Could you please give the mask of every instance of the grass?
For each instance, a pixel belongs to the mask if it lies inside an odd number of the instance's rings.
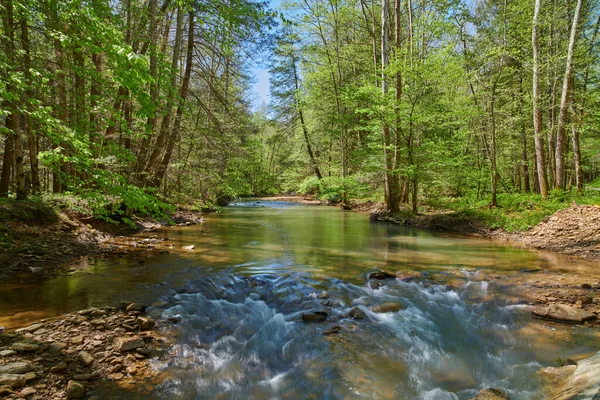
[[[478,199],[472,197],[452,198],[441,198],[430,200],[428,204],[437,209],[450,209],[472,220],[480,220],[491,229],[500,228],[510,231],[525,231],[533,227],[545,218],[553,214],[557,211],[569,207],[574,203],[579,204],[600,204],[600,192],[594,191],[589,191],[582,195],[572,191],[553,191],[546,200],[542,200],[540,195],[527,193],[509,194],[498,194],[498,207],[490,207],[490,198]]]

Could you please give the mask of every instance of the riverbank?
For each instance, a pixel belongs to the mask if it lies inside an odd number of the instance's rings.
[[[123,301],[120,309],[113,307],[92,308],[41,321],[13,331],[0,331],[0,397],[7,399],[53,399],[57,398],[76,399],[101,399],[102,395],[96,391],[98,387],[117,386],[123,389],[135,387],[137,393],[151,393],[158,374],[149,367],[148,359],[160,354],[165,339],[156,332],[154,320],[144,315],[147,306]]]
[[[170,243],[154,238],[147,238],[141,241],[130,236],[140,232],[149,232],[165,226],[187,226],[203,222],[202,212],[181,208],[171,213],[168,220],[159,221],[151,218],[132,217],[136,227],[123,223],[115,224],[91,217],[65,205],[57,205],[39,201],[4,201],[0,204],[0,281],[13,277],[33,274],[47,278],[58,274],[60,269],[79,257],[98,255],[98,254],[140,250],[162,252],[168,251],[173,248]]]

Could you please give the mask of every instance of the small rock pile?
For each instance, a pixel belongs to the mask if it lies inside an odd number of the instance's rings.
[[[600,206],[584,205],[572,205],[571,207],[558,211],[550,217],[540,223],[523,237],[523,241],[526,245],[540,249],[549,250],[591,259],[600,260]]]
[[[101,398],[94,395],[94,389],[109,382],[126,386],[132,381],[149,383],[155,375],[150,369],[146,359],[158,352],[158,345],[163,339],[152,331],[155,325],[152,319],[143,315],[146,307],[135,303],[123,302],[120,310],[114,307],[92,308],[68,314],[13,331],[0,333],[0,397],[7,399],[62,399]]]

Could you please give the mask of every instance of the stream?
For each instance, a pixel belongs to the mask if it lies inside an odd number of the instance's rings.
[[[516,248],[488,240],[369,221],[366,215],[330,207],[298,205],[290,203],[249,201],[232,204],[219,214],[210,214],[202,225],[164,229],[140,235],[140,239],[157,236],[175,244],[169,255],[150,251],[83,258],[66,273],[46,280],[24,277],[0,288],[0,325],[14,327],[70,311],[127,300],[154,304],[149,313],[158,318],[180,320],[172,329],[175,339],[163,357],[151,361],[164,379],[155,389],[156,399],[469,399],[485,387],[502,388],[513,399],[545,399],[546,385],[537,372],[543,366],[555,366],[558,359],[581,358],[599,351],[598,334],[591,328],[547,323],[531,319],[531,307],[521,303],[519,293],[526,290],[528,271],[541,270],[551,273],[584,273],[594,265],[576,259]],[[373,289],[367,275],[380,269],[420,276],[417,280],[389,280],[381,287]],[[301,314],[326,310],[327,322],[304,323]],[[398,312],[374,313],[372,307],[389,302],[402,305]],[[523,285],[505,285],[501,276],[522,276]],[[347,316],[355,306],[365,315],[359,321]],[[135,393],[120,394],[120,398],[136,398]],[[192,244],[196,247],[188,252],[180,248]],[[327,334],[333,327],[340,332]]]

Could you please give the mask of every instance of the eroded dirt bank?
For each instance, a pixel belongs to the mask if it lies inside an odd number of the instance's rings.
[[[59,269],[78,257],[104,253],[117,252],[124,248],[133,251],[139,250],[168,251],[172,248],[171,244],[159,239],[132,240],[131,236],[139,232],[150,231],[167,225],[183,226],[201,223],[204,219],[199,212],[180,210],[170,215],[171,221],[158,221],[150,219],[135,219],[135,228],[125,224],[113,224],[101,220],[79,216],[75,210],[55,211],[44,205],[32,203],[16,203],[10,206],[0,206],[0,281],[25,274],[32,274],[47,277],[56,275]]]

